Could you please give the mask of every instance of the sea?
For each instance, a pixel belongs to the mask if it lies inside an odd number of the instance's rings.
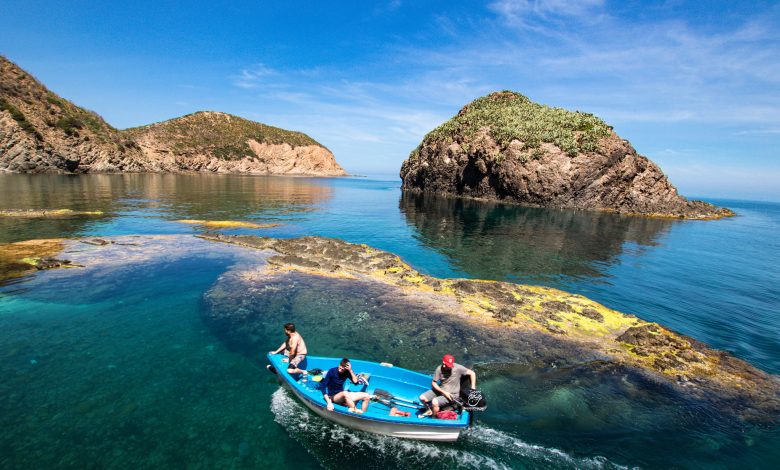
[[[263,262],[257,255],[193,237],[207,228],[178,222],[183,219],[249,221],[274,227],[219,229],[223,233],[286,237],[314,235],[361,243],[396,254],[419,271],[433,276],[484,279],[553,287],[589,297],[611,308],[655,322],[727,352],[772,375],[780,373],[780,203],[717,199],[706,201],[735,210],[735,217],[711,221],[653,219],[596,212],[538,208],[402,193],[398,177],[305,178],[198,174],[46,175],[0,174],[0,209],[67,209],[104,212],[102,216],[42,219],[0,218],[0,243],[46,238],[119,239],[103,269],[80,268],[43,271],[0,284],[0,469],[79,468],[336,468],[529,468],[780,468],[780,436],[775,415],[760,423],[734,421],[686,402],[664,385],[635,376],[605,377],[589,369],[520,364],[490,368],[491,357],[473,358],[490,405],[457,443],[442,444],[397,440],[343,428],[314,415],[281,387],[265,369],[264,354],[283,342],[282,323],[295,321],[313,354],[386,360],[370,348],[344,340],[345,331],[384,308],[369,292],[320,296],[321,287],[302,278],[289,289],[270,289],[248,306],[256,322],[226,333],[221,323],[210,322],[208,292],[225,287],[225,275],[237,266]],[[418,329],[372,330],[368,342],[400,344],[436,330],[427,325]],[[158,237],[155,255],[143,254],[131,241],[137,236]],[[406,359],[415,369],[429,373],[424,364]],[[457,336],[446,347],[457,347]]]

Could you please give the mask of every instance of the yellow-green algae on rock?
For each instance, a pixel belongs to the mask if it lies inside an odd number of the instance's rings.
[[[0,210],[0,217],[33,218],[62,218],[84,216],[99,216],[103,215],[103,211],[78,211],[70,209],[24,209],[22,210]]]
[[[522,285],[504,282],[464,279],[440,279],[417,272],[397,256],[365,245],[352,244],[336,239],[316,237],[285,239],[252,236],[209,234],[201,238],[261,249],[273,250],[278,254],[269,258],[265,270],[269,275],[292,270],[319,276],[375,281],[402,289],[439,298],[459,307],[453,314],[462,315],[483,325],[538,332],[598,353],[611,361],[655,374],[690,390],[707,391],[717,390],[752,401],[759,401],[774,410],[780,410],[780,385],[778,379],[724,352],[711,349],[702,343],[651,322],[609,308],[585,297],[546,287]]]
[[[38,263],[57,255],[64,249],[64,239],[40,239],[4,244],[0,244],[0,281],[24,275],[36,271]]]
[[[224,228],[244,228],[259,229],[270,228],[278,226],[280,224],[260,224],[242,221],[216,221],[208,220],[186,219],[181,219],[176,222],[201,226],[207,228],[217,229]]]

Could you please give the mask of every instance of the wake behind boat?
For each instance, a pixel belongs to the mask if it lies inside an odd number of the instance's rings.
[[[351,359],[352,368],[361,376],[368,378],[367,383],[353,384],[347,381],[346,391],[363,391],[375,397],[365,414],[357,414],[349,411],[346,406],[335,404],[332,411],[327,410],[327,405],[317,379],[320,375],[288,374],[287,363],[282,362],[285,356],[278,354],[267,354],[268,360],[279,381],[310,409],[321,416],[342,425],[359,430],[401,438],[434,441],[456,441],[461,432],[469,426],[473,411],[463,410],[450,420],[418,416],[417,411],[423,406],[417,401],[420,394],[431,388],[431,376],[386,364]],[[308,356],[300,366],[311,371],[325,371],[339,364],[340,358]],[[393,407],[410,411],[410,416],[390,416]]]

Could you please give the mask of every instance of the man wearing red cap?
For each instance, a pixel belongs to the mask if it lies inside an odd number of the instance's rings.
[[[432,383],[432,389],[420,395],[419,399],[424,404],[431,403],[433,416],[437,415],[441,407],[453,402],[455,398],[459,396],[462,376],[469,376],[472,390],[476,388],[476,374],[471,370],[459,364],[455,363],[453,355],[447,354],[442,359],[442,364],[437,367],[434,373]]]

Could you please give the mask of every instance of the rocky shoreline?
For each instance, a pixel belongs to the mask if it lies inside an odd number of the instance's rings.
[[[732,411],[743,418],[758,421],[775,421],[780,413],[780,383],[778,379],[725,352],[712,349],[700,342],[659,325],[608,308],[584,297],[545,287],[520,285],[505,282],[464,279],[440,279],[419,273],[396,256],[364,245],[351,244],[337,239],[314,237],[283,239],[239,235],[205,234],[199,238],[269,251],[271,255],[260,271],[247,278],[247,286],[277,282],[294,274],[331,279],[338,283],[351,282],[363,285],[360,289],[370,289],[380,285],[391,290],[386,295],[409,299],[424,299],[431,311],[464,319],[478,329],[511,336],[516,346],[524,348],[527,359],[537,361],[561,361],[570,365],[590,361],[604,362],[641,373],[699,399],[730,404]],[[214,295],[230,297],[235,294],[222,292]],[[496,357],[502,356],[497,347]]]

